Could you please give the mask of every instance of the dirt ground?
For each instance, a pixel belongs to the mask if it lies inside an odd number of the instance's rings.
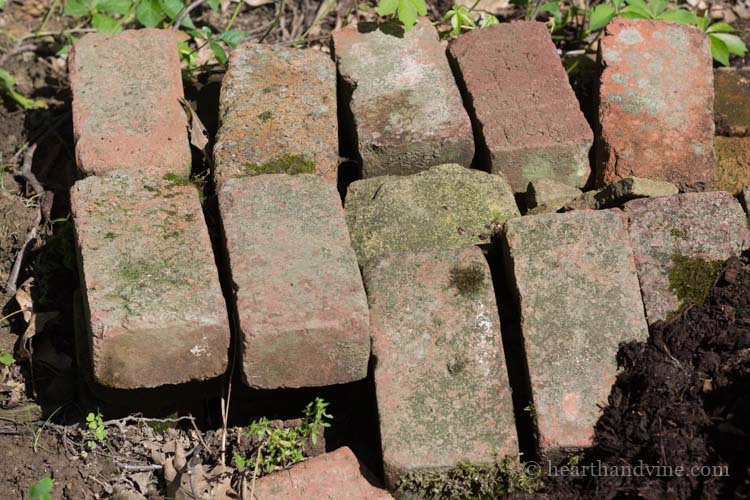
[[[212,390],[209,396],[171,407],[142,405],[146,399],[95,395],[89,390],[77,368],[74,344],[74,295],[78,287],[68,203],[68,189],[77,178],[65,58],[54,55],[61,45],[50,38],[33,39],[21,49],[10,39],[38,31],[52,2],[48,0],[8,0],[0,16],[0,66],[15,76],[18,89],[24,96],[47,99],[48,109],[25,111],[5,98],[0,105],[0,319],[0,354],[15,352],[18,363],[0,369],[0,498],[27,498],[30,487],[45,475],[54,479],[54,499],[190,497],[194,486],[208,496],[245,487],[237,473],[220,465],[222,454],[229,459],[234,451],[247,452],[254,446],[241,429],[262,410],[279,427],[295,425],[304,404],[319,395],[330,401],[336,424],[308,452],[312,455],[349,444],[376,474],[380,473],[372,380],[322,391],[236,391],[224,454],[221,441],[220,389]],[[597,444],[581,461],[631,462],[641,459],[676,464],[726,464],[731,468],[731,480],[672,479],[647,481],[549,480],[543,494],[549,497],[642,497],[708,498],[750,495],[748,461],[741,451],[750,449],[748,385],[750,341],[750,275],[747,262],[736,263],[723,276],[709,306],[691,309],[678,319],[655,329],[648,343],[625,346],[619,357],[626,371],[613,389],[610,404],[597,428]],[[301,36],[326,2],[318,0],[287,2],[280,26],[269,33],[268,43],[289,43]],[[202,75],[185,90],[210,132],[215,132],[221,74]],[[311,45],[326,51],[328,34],[353,18],[372,20],[374,0],[368,10],[356,7],[363,2],[339,2],[308,36]],[[274,6],[245,7],[233,26],[258,35],[274,20]],[[85,415],[101,410],[108,434],[107,442],[92,450]],[[35,238],[30,240],[17,276],[18,293],[2,292],[18,254],[35,227]],[[200,484],[188,485],[183,477],[168,477],[169,465],[186,459]],[[231,8],[221,13],[198,12],[200,19],[217,28],[224,27],[232,15]],[[48,32],[73,27],[74,20],[52,13],[46,24]],[[451,0],[430,1],[430,17],[437,21],[452,4]],[[41,194],[22,173],[28,167],[44,188]],[[26,162],[28,144],[37,144],[31,161]],[[127,415],[142,409],[146,417]]]

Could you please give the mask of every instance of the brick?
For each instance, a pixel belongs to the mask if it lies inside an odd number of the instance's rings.
[[[250,43],[239,46],[232,52],[227,73],[223,81],[220,102],[221,123],[215,148],[216,176],[219,185],[227,178],[260,173],[314,173],[335,182],[337,178],[338,156],[338,134],[335,65],[328,55],[318,51],[293,49]]]
[[[732,134],[742,136],[747,134],[750,129],[750,69],[720,68],[715,70],[714,77],[715,101],[715,111],[723,115]]]
[[[265,389],[322,386],[349,382],[365,378],[370,352],[369,317],[366,297],[355,255],[352,249],[336,185],[311,174],[294,175],[272,174],[226,180],[219,193],[219,201],[232,277],[235,284],[241,339],[242,379],[248,386]]]
[[[671,182],[684,191],[711,187],[717,175],[712,143],[714,131],[713,110],[713,70],[708,38],[696,27],[666,22],[616,18],[608,26],[600,44],[600,55],[604,68],[601,76],[599,118],[601,129],[601,139],[597,149],[597,181],[600,186],[630,176]]]
[[[672,184],[667,182],[633,177],[627,177],[608,185],[595,195],[595,199],[597,204],[597,208],[607,208],[621,204],[632,199],[647,197],[667,196],[671,195],[678,194],[678,188]]]
[[[312,458],[293,467],[258,479],[255,484],[254,497],[260,500],[314,499],[343,500],[357,499],[368,500],[383,500],[392,498],[388,492],[373,485],[372,475],[364,467],[348,447],[343,447],[334,451]]]
[[[191,156],[187,132],[187,117],[179,102],[183,95],[182,80],[175,35],[171,30],[144,29],[125,31],[116,35],[88,34],[75,43],[70,54],[69,61],[76,157],[79,168],[86,174],[103,175],[118,169],[148,168],[156,178],[166,173],[188,176],[191,166]]]
[[[333,38],[336,58],[345,96],[348,101],[349,126],[354,130],[356,146],[362,163],[362,178],[368,178],[382,175],[414,173],[436,165],[454,163],[470,167],[474,154],[474,143],[471,122],[465,110],[442,44],[435,29],[427,19],[421,19],[412,30],[398,37],[367,24],[348,27],[334,34]]]
[[[534,22],[513,22],[494,26],[466,33],[450,44],[449,53],[454,62],[466,92],[467,106],[471,111],[483,143],[484,158],[492,172],[502,172],[507,178],[515,192],[525,192],[529,182],[541,178],[549,178],[577,188],[585,187],[590,175],[588,154],[593,142],[593,134],[583,115],[545,24]]]
[[[551,179],[541,178],[530,182],[526,192],[526,208],[535,210],[541,212],[555,212],[565,205],[583,194],[581,190],[553,180]]]
[[[648,324],[666,319],[681,306],[683,302],[672,288],[670,281],[670,270],[674,269],[677,257],[702,258],[708,261],[725,260],[750,247],[750,234],[746,226],[746,217],[738,201],[727,192],[687,193],[667,197],[638,199],[626,203],[623,208],[629,219],[629,230],[632,241]]]
[[[457,165],[441,165],[411,176],[384,176],[355,182],[350,185],[346,200],[346,215],[354,249],[361,265],[374,256],[395,252],[460,248],[489,242],[492,226],[503,222],[508,218],[520,215],[511,190],[504,178]]]
[[[517,455],[518,451],[511,393],[508,382],[496,301],[488,265],[480,250],[473,248],[432,252],[395,254],[374,260],[365,267],[364,274],[371,310],[374,355],[377,360],[374,373],[385,476],[389,488],[395,488],[404,474],[452,467],[461,461],[485,465],[504,455]]]
[[[72,213],[75,221],[81,279],[84,291],[86,325],[93,361],[93,375],[96,382],[106,387],[122,389],[145,388],[214,378],[226,370],[230,337],[226,306],[220,286],[211,245],[202,212],[199,195],[194,186],[180,182],[149,178],[139,173],[120,171],[105,177],[91,177],[77,182],[71,190]]]
[[[521,217],[507,221],[503,240],[506,265],[520,303],[521,333],[528,364],[532,402],[537,419],[539,446],[543,451],[564,447],[584,447],[590,445],[594,426],[600,415],[599,405],[605,405],[617,373],[616,356],[620,342],[644,340],[648,335],[632,251],[628,242],[626,223],[620,211],[577,210],[572,212]]]
[[[718,162],[718,174],[716,184],[716,189],[726,191],[735,194],[742,190],[750,181],[750,137],[722,137],[718,136],[714,138],[714,146],[715,152]]]

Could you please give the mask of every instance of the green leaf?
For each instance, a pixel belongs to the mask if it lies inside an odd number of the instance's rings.
[[[491,14],[488,14],[484,13],[482,19],[480,23],[480,28],[483,28],[499,24],[499,22],[498,18]]]
[[[407,0],[410,1],[414,4],[416,9],[419,16],[426,16],[427,14],[427,8],[426,1],[424,0]]]
[[[725,66],[729,66],[729,50],[727,46],[721,39],[717,38],[714,35],[710,35],[711,52],[714,59],[720,63]]]
[[[732,34],[724,33],[711,33],[709,38],[717,38],[723,42],[726,46],[729,52],[729,53],[740,56],[744,56],[747,51],[747,48],[743,40],[736,35]]]
[[[10,353],[2,353],[0,356],[0,364],[4,365],[5,366],[10,366],[14,361],[13,355]]]
[[[52,490],[54,484],[52,479],[48,477],[43,477],[36,483],[30,487],[29,494],[29,500],[51,500],[52,498],[51,494]]]
[[[624,2],[624,0],[613,0],[612,2],[616,10],[620,11],[619,10],[622,6]]]
[[[153,28],[159,26],[162,20],[164,15],[159,5],[159,0],[140,0],[136,9],[136,17],[141,24],[146,27]]]
[[[179,15],[185,7],[185,4],[180,0],[159,0],[159,4],[162,10],[169,18],[169,19],[174,21]]]
[[[418,15],[418,13],[414,3],[410,0],[400,0],[398,7],[398,16],[399,20],[403,23],[405,30],[409,32],[416,22]]]
[[[719,22],[709,26],[705,31],[708,33],[733,33],[736,31],[733,27],[728,24],[724,22]]]
[[[381,0],[378,6],[378,10],[377,11],[379,16],[386,16],[395,13],[400,4],[400,0]]]
[[[637,6],[629,5],[621,10],[619,14],[621,18],[622,17],[629,19],[651,19],[652,17],[651,12],[647,9]]]
[[[664,12],[657,16],[658,20],[674,22],[674,23],[694,25],[696,23],[696,19],[695,15],[691,12],[687,10],[683,9],[675,9],[671,10],[668,10]]]
[[[118,20],[104,14],[94,13],[92,17],[92,27],[101,33],[107,34],[111,34],[118,33],[123,30]]]
[[[700,17],[696,17],[696,26],[700,29],[705,32],[709,29],[710,19],[707,13],[704,16]]]
[[[7,0],[0,0],[0,10],[3,10],[5,5],[5,1]]]
[[[4,70],[0,69],[0,94],[4,94],[14,101],[20,106],[25,109],[43,108],[47,106],[43,101],[39,101],[27,98],[15,91],[14,87],[16,83],[15,79],[9,73]]]
[[[648,5],[649,9],[654,17],[656,18],[667,9],[669,3],[668,0],[651,0]]]
[[[221,34],[218,39],[224,42],[233,49],[243,40],[249,36],[249,33],[239,30],[231,30]]]
[[[595,31],[604,28],[614,17],[616,13],[614,7],[607,4],[600,4],[595,6],[591,12],[589,23],[589,31]]]
[[[124,15],[129,13],[133,3],[131,0],[97,0],[94,6],[97,11],[113,14]]]
[[[81,17],[85,16],[89,14],[92,7],[92,0],[66,0],[63,12],[64,15],[74,17]]]
[[[228,61],[228,57],[223,47],[219,44],[215,42],[211,41],[209,45],[212,51],[217,59],[222,65],[226,65]]]
[[[215,11],[220,9],[220,1],[218,0],[208,0],[207,2],[210,8]]]

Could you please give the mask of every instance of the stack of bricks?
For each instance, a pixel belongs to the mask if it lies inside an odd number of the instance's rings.
[[[228,316],[197,189],[189,181],[191,157],[187,134],[187,117],[179,101],[184,96],[174,34],[170,31],[142,30],[113,35],[89,34],[74,44],[69,61],[77,160],[84,177],[71,190],[72,213],[75,222],[85,314],[85,338],[78,339],[90,354],[94,381],[102,387],[120,389],[147,388],[215,378],[226,371],[230,338]]]

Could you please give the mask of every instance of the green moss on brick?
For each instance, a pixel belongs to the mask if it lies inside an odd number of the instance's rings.
[[[455,266],[450,271],[450,276],[449,285],[457,290],[460,295],[468,297],[472,297],[476,296],[482,292],[485,286],[485,275],[483,269],[477,264],[473,264],[468,266],[463,267]]]
[[[246,164],[244,168],[247,174],[253,175],[285,173],[295,175],[293,174],[315,173],[316,167],[314,162],[308,159],[304,155],[298,154],[284,154],[262,164]]]
[[[163,176],[164,180],[168,182],[172,186],[188,186],[191,182],[189,177],[172,173],[168,173]]]
[[[688,301],[700,305],[704,304],[725,261],[720,260],[714,261],[707,260],[700,257],[691,257],[675,254],[672,258],[672,266],[668,272],[670,286],[682,303]]]
[[[270,111],[264,111],[258,115],[258,119],[262,122],[264,123],[273,119],[273,113]]]

